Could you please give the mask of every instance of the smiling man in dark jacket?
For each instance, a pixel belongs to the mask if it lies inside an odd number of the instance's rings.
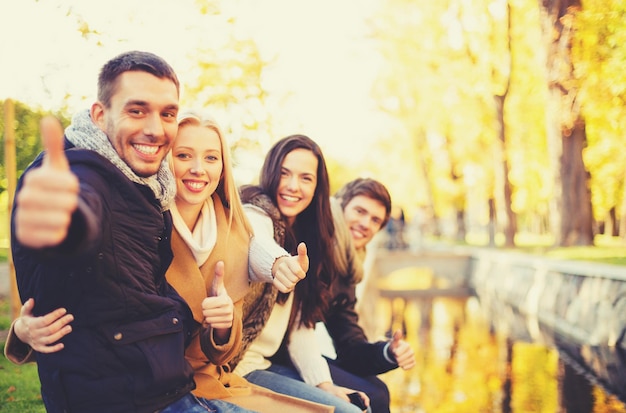
[[[414,351],[398,330],[389,341],[369,342],[359,323],[356,308],[356,285],[363,279],[363,264],[366,246],[385,225],[389,219],[391,208],[391,197],[384,185],[375,180],[367,178],[358,178],[343,186],[331,200],[331,205],[336,231],[335,256],[340,270],[331,287],[332,300],[324,324],[332,340],[337,357],[329,362],[332,377],[336,384],[365,392],[370,397],[370,404],[373,413],[388,413],[390,400],[388,388],[376,375],[398,368],[409,369],[415,365]]]
[[[44,120],[42,130],[45,152],[37,158],[20,179],[12,217],[12,249],[21,301],[34,297],[34,315],[42,315],[61,307],[73,315],[72,333],[62,338],[62,351],[36,353],[42,396],[48,412],[182,412],[203,411],[189,392],[194,386],[191,368],[184,359],[186,324],[190,316],[189,307],[165,281],[164,274],[172,259],[170,246],[171,216],[167,209],[175,193],[175,182],[164,159],[177,132],[179,82],[172,68],[158,56],[143,52],[127,52],[107,62],[99,73],[98,100],[90,109],[76,115],[64,135]]]

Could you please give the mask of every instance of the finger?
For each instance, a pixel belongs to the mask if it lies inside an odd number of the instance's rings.
[[[41,342],[44,344],[49,345],[57,342],[72,331],[72,327],[68,324],[73,320],[73,316],[67,316],[52,324],[48,330],[51,334],[46,335],[41,338]]]
[[[50,346],[39,346],[33,349],[41,353],[52,353],[57,352],[63,349],[65,344],[61,343],[57,343],[57,344]]]
[[[40,122],[40,129],[43,145],[45,152],[43,164],[51,165],[54,169],[63,170],[69,170],[69,165],[64,150],[64,134],[63,127],[59,120],[53,116],[44,116]]]
[[[307,253],[307,248],[305,243],[301,242],[298,246],[297,250],[298,254],[298,263],[305,273],[308,271],[309,265],[309,259]]]
[[[394,333],[392,338],[393,342],[397,343],[402,340],[403,340],[404,336],[403,335],[402,330],[396,330]]]
[[[224,261],[217,261],[215,268],[215,272],[211,287],[210,296],[213,297],[220,295],[225,290],[223,278],[224,276]]]
[[[22,317],[27,316],[32,316],[32,311],[34,307],[34,300],[33,298],[29,298],[23,305],[21,308],[20,312],[20,316]]]
[[[369,406],[370,404],[370,400],[367,394],[363,392],[360,391],[358,392],[361,397],[364,401],[366,406]]]

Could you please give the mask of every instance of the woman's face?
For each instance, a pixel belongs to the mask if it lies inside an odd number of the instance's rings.
[[[223,161],[219,135],[214,130],[204,126],[185,124],[180,127],[172,149],[173,169],[177,187],[176,202],[179,208],[192,205],[201,206],[215,191],[221,178],[223,167]]]
[[[296,216],[309,206],[312,201],[315,191],[317,183],[317,177],[318,159],[310,150],[299,148],[288,153],[284,159],[281,168],[281,176],[276,195],[276,201],[279,209],[283,216],[287,217],[288,222],[292,225],[295,220]]]

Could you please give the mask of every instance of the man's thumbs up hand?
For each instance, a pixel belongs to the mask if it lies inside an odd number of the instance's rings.
[[[399,330],[394,332],[393,336],[390,342],[389,350],[392,354],[400,368],[407,370],[415,366],[416,362],[414,352],[410,345],[404,338],[402,331]]]
[[[45,153],[42,164],[39,168],[31,169],[24,177],[22,187],[16,197],[16,213],[15,218],[16,238],[23,244],[32,248],[40,248],[58,245],[66,238],[72,215],[78,204],[79,182],[76,176],[70,171],[69,166],[64,150],[63,128],[59,120],[51,116],[45,116],[40,123],[40,129]]]

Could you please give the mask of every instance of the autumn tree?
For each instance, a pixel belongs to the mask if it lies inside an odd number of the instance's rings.
[[[620,0],[584,0],[582,9],[576,13],[574,21],[574,38],[572,48],[572,58],[575,76],[580,82],[579,94],[581,102],[581,110],[585,118],[588,146],[584,154],[584,162],[592,173],[590,184],[594,217],[601,224],[599,230],[609,235],[626,237],[626,203],[624,197],[626,155],[623,149],[626,142],[626,64],[626,3]]]
[[[548,138],[555,142],[555,159],[560,167],[558,173],[554,200],[557,212],[551,216],[555,226],[556,244],[561,246],[582,245],[593,245],[593,219],[589,181],[589,173],[583,161],[583,151],[587,145],[586,126],[581,111],[581,104],[578,93],[579,85],[574,75],[572,60],[572,45],[574,37],[573,23],[575,14],[580,10],[581,5],[578,0],[542,0],[544,27],[547,44],[547,69],[552,111],[548,126]]]

